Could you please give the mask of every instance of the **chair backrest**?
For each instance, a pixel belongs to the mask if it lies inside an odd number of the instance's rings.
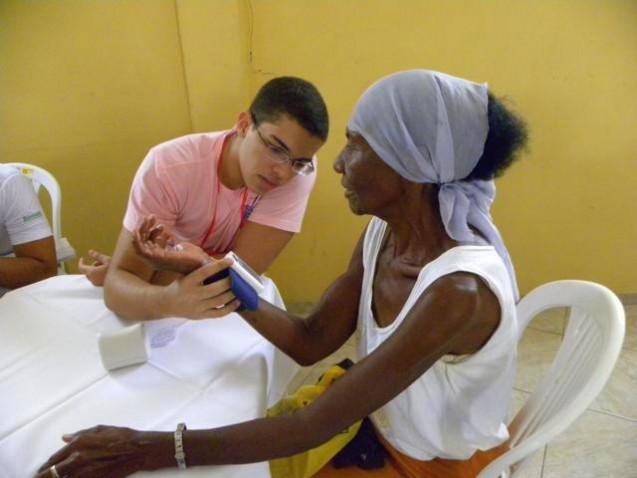
[[[564,280],[545,284],[533,290],[520,301],[517,308],[521,336],[529,322],[542,311],[557,307],[570,307],[570,315],[561,345],[549,369],[509,426],[511,436],[509,442],[510,450],[495,460],[479,474],[477,478],[515,477],[528,457],[566,429],[577,417],[583,413],[601,391],[610,376],[621,350],[625,329],[625,315],[623,307],[617,296],[604,286],[591,282],[572,280]]]
[[[26,163],[3,163],[7,166],[11,166],[19,170],[22,174],[30,179],[37,194],[41,186],[45,188],[51,199],[51,213],[53,234],[56,246],[56,250],[58,261],[58,273],[65,273],[66,271],[63,261],[75,257],[75,252],[66,239],[62,237],[61,212],[62,199],[60,186],[54,176],[46,170],[38,166]]]

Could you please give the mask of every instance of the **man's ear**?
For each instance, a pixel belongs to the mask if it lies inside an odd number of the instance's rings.
[[[244,111],[239,114],[236,127],[238,133],[241,137],[245,137],[253,123],[252,118],[249,112]]]

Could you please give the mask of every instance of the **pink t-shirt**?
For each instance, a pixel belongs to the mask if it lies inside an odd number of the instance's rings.
[[[170,226],[173,232],[180,240],[190,242],[203,247],[209,252],[223,253],[232,249],[236,235],[241,224],[241,204],[246,188],[229,189],[218,180],[218,164],[225,140],[234,130],[218,132],[193,134],[168,141],[152,148],[143,161],[135,175],[123,224],[132,233],[146,215],[154,214],[160,222]],[[297,175],[284,185],[274,189],[260,197],[250,191],[247,192],[244,208],[244,218],[256,223],[295,233],[299,232],[309,196],[317,177],[315,172],[306,176]],[[201,244],[209,230],[214,217],[214,230],[205,244]]]

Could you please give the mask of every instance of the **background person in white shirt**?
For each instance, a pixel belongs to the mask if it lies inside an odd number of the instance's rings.
[[[0,164],[0,297],[8,290],[24,286],[55,275],[57,270],[55,245],[51,230],[30,180],[13,167]]]

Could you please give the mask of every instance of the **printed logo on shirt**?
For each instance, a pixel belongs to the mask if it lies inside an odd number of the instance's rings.
[[[22,217],[24,223],[27,223],[32,221],[43,216],[41,210],[30,215]]]

